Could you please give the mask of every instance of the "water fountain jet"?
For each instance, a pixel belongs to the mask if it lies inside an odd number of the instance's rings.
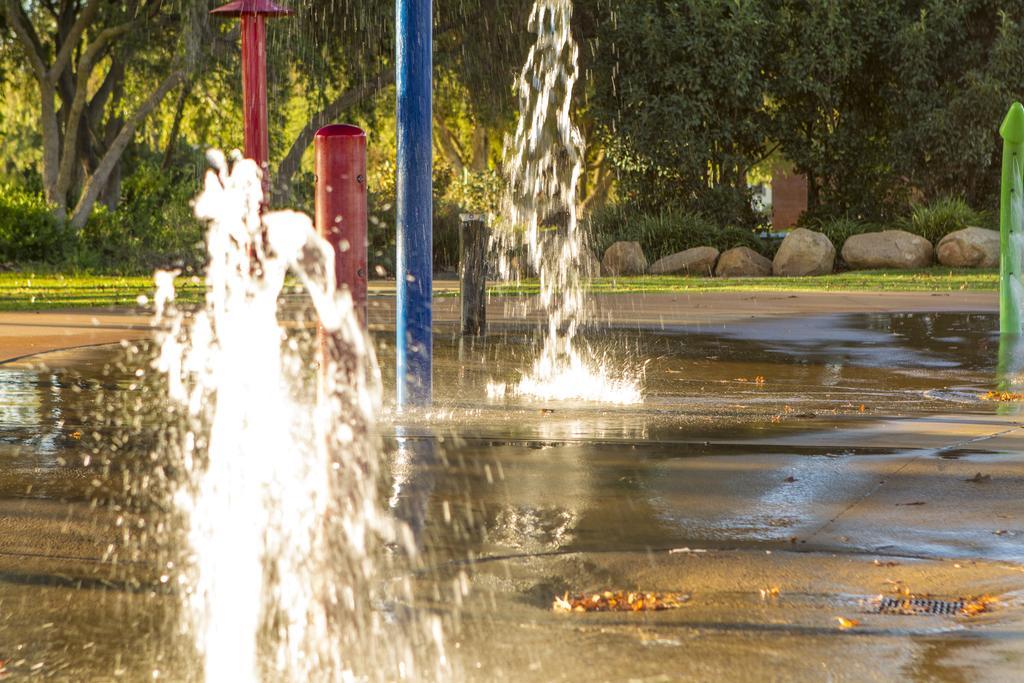
[[[309,218],[296,212],[261,213],[262,191],[257,163],[212,153],[204,190],[195,203],[196,215],[209,223],[206,307],[191,316],[174,308],[169,276],[160,277],[157,326],[163,330],[155,367],[168,377],[169,398],[187,415],[181,439],[173,447],[177,470],[185,473],[174,500],[186,524],[190,555],[179,580],[187,599],[187,628],[194,636],[208,681],[407,679],[436,677],[445,667],[440,624],[435,617],[389,623],[381,605],[412,600],[403,581],[387,589],[381,582],[386,543],[393,548],[392,561],[400,562],[416,553],[410,531],[386,512],[379,498],[378,446],[371,430],[381,395],[379,370],[348,290],[336,288],[332,246],[317,235]],[[321,354],[319,372],[301,340],[286,331],[279,319],[279,298],[289,272],[303,284],[322,330],[344,354]],[[428,672],[418,665],[416,653],[431,652]]]
[[[514,387],[492,384],[487,393],[493,398],[509,394],[537,399],[582,400],[624,404],[638,403],[642,398],[638,384],[633,378],[613,377],[607,364],[593,359],[577,335],[590,313],[585,288],[594,268],[592,252],[578,217],[577,191],[584,164],[584,139],[572,119],[573,94],[578,75],[578,47],[571,32],[572,0],[536,0],[528,24],[536,37],[518,81],[519,119],[515,135],[506,141],[505,169],[509,184],[502,217],[491,241],[499,254],[499,271],[503,279],[518,279],[521,275],[511,255],[525,248],[529,263],[539,280],[538,302],[546,318],[543,347],[530,373]]]

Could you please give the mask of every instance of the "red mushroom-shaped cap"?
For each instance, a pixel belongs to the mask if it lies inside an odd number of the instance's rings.
[[[328,137],[366,137],[365,131],[355,125],[347,124],[332,124],[322,127],[317,131],[316,136],[321,138]]]
[[[245,15],[284,16],[293,14],[293,10],[278,5],[271,0],[235,0],[211,11],[211,14],[230,17],[239,17]]]

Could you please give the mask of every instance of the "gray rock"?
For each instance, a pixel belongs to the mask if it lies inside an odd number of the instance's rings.
[[[748,247],[740,246],[723,252],[719,258],[714,274],[719,277],[767,277],[772,275],[773,269],[772,261]]]
[[[719,256],[719,251],[712,247],[704,246],[690,249],[667,256],[657,261],[651,265],[649,272],[654,275],[683,274],[706,276],[712,275]]]
[[[867,233],[850,236],[842,247],[842,259],[853,269],[914,269],[930,266],[933,261],[934,251],[930,242],[923,237],[901,230],[888,230],[880,232]]]
[[[968,228],[947,234],[937,245],[936,254],[939,262],[944,266],[963,268],[995,268],[999,267],[1000,241],[1000,234],[996,231],[975,227]]]
[[[613,244],[605,251],[602,261],[602,271],[609,276],[617,276],[640,275],[646,272],[648,263],[639,243],[635,242],[620,241]]]
[[[773,273],[777,276],[805,276],[829,274],[833,271],[836,251],[834,246],[826,235],[803,228],[797,228],[789,233],[780,246],[773,262]]]

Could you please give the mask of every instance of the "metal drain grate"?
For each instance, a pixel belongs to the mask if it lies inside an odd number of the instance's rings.
[[[945,615],[954,616],[960,614],[965,606],[965,602],[961,600],[957,601],[950,601],[916,598],[899,598],[883,597],[877,606],[877,614],[923,615]]]

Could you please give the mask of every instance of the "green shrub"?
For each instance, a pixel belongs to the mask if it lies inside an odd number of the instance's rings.
[[[157,268],[199,269],[205,262],[205,252],[202,245],[204,228],[192,213],[191,201],[198,189],[197,180],[185,170],[165,170],[155,163],[143,163],[123,182],[121,203],[114,212],[100,204],[95,208],[80,236],[73,264],[79,268],[96,271],[115,271],[123,273],[148,273]]]
[[[498,214],[505,189],[505,183],[500,173],[494,170],[488,170],[481,172],[466,172],[460,177],[454,179],[448,189],[446,197],[449,201],[458,206],[462,212],[476,214]]]
[[[459,237],[462,209],[457,205],[447,201],[435,202],[433,221],[433,257],[435,271],[454,272],[458,269],[459,257]]]
[[[980,226],[988,224],[984,215],[974,210],[962,198],[945,198],[928,205],[919,204],[913,207],[911,215],[899,223],[900,228],[923,237],[936,244],[949,233],[971,226]]]
[[[396,231],[397,219],[393,197],[385,196],[371,192],[369,200],[368,214],[368,258],[371,277],[393,277],[395,273],[397,236]],[[434,270],[452,272],[457,270],[459,255],[459,236],[461,208],[451,202],[435,197],[434,202],[433,229]]]
[[[837,218],[825,218],[802,223],[801,227],[825,234],[831,241],[837,250],[841,250],[847,239],[854,235],[883,230],[879,225],[847,217],[839,217]]]
[[[599,256],[615,241],[638,241],[648,258],[653,261],[674,253],[699,246],[712,246],[722,251],[739,246],[746,246],[767,255],[769,246],[750,230],[733,227],[720,227],[700,213],[692,213],[673,207],[654,213],[643,212],[627,205],[610,205],[594,212],[590,218],[592,245]]]
[[[635,234],[635,226],[643,214],[631,206],[623,204],[608,204],[592,212],[588,217],[584,225],[588,226],[591,245],[599,257],[615,242],[621,240],[630,239],[629,235]]]
[[[11,184],[2,184],[0,188],[0,262],[55,262],[63,257],[67,245],[48,205],[40,193]]]

